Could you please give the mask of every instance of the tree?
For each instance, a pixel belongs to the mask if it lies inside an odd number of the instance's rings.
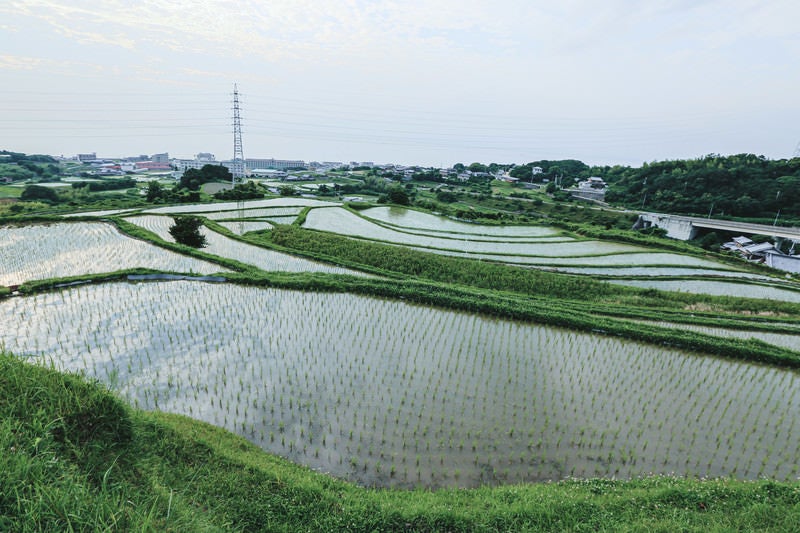
[[[157,181],[149,181],[147,189],[147,198],[146,196],[148,202],[153,202],[161,198],[163,192],[161,184]]]
[[[53,203],[57,203],[59,199],[57,192],[52,188],[36,185],[27,185],[23,191],[20,197],[21,200],[26,201],[45,201]]]
[[[232,175],[228,169],[221,165],[216,165],[206,164],[200,169],[187,169],[182,176],[180,180],[180,187],[192,190],[199,190],[201,186],[205,183],[213,181],[231,181]]]
[[[287,185],[281,185],[279,189],[280,195],[283,196],[293,196],[296,194],[296,190],[294,186],[286,184]]]
[[[232,189],[220,191],[214,194],[215,198],[223,200],[242,200],[264,198],[264,189],[257,185],[253,181],[249,181],[245,183],[236,184]]]
[[[178,243],[195,248],[201,248],[207,245],[206,238],[199,232],[202,225],[202,221],[199,217],[191,216],[178,216],[173,218],[174,224],[169,228],[169,232]]]
[[[457,202],[458,198],[456,193],[449,191],[441,190],[437,192],[436,197],[439,202],[450,203]]]
[[[404,189],[397,187],[390,189],[388,197],[389,201],[396,204],[401,205],[409,205],[410,201],[408,195]]]

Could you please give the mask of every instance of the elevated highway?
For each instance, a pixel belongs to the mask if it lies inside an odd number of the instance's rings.
[[[800,228],[747,223],[698,217],[693,217],[652,213],[641,213],[634,227],[638,229],[655,226],[667,230],[667,236],[681,240],[689,240],[694,239],[700,229],[720,230],[728,232],[740,233],[744,235],[766,235],[775,237],[800,241]]]

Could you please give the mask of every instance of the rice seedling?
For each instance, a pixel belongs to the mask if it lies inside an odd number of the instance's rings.
[[[142,407],[184,413],[236,431],[276,454],[366,484],[401,485],[409,478],[425,486],[459,485],[553,479],[574,475],[633,476],[652,472],[753,477],[763,474],[786,480],[796,475],[800,439],[798,377],[791,372],[687,354],[664,347],[345,294],[313,293],[178,281],[168,283],[102,284],[0,301],[0,309],[17,326],[0,330],[0,344],[19,355],[47,353],[63,369],[83,369],[87,374],[116,385],[120,393]],[[407,462],[411,472],[397,472]]]

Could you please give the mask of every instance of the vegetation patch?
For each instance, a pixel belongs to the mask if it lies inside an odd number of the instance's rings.
[[[83,401],[110,394],[95,385],[77,385],[82,380],[22,363],[19,359],[4,355],[0,357],[0,447],[9,451],[0,455],[0,527],[10,531],[50,531],[112,529],[146,531],[308,531],[512,531],[619,530],[705,531],[730,530],[793,531],[800,518],[800,487],[796,482],[716,480],[697,481],[671,477],[652,477],[628,481],[592,480],[473,489],[450,489],[434,491],[390,491],[359,488],[269,455],[241,438],[216,427],[183,417],[159,412],[150,413],[124,408],[123,419],[130,424],[130,438],[99,442],[116,453],[93,455],[89,463],[64,455],[62,444],[52,437],[47,426],[63,414],[65,381],[77,392],[73,398]],[[102,472],[99,484],[92,472]]]

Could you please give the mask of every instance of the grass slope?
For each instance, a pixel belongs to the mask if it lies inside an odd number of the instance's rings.
[[[620,286],[584,277],[456,257],[438,255],[409,248],[353,239],[340,235],[290,226],[278,226],[272,230],[248,234],[247,241],[268,246],[275,246],[316,259],[324,260],[352,268],[371,268],[374,273],[418,277],[434,281],[499,291],[509,291],[539,297],[580,302],[602,302],[603,306],[637,306],[646,308],[685,309],[689,306],[703,304],[718,312],[741,312],[756,313],[768,311],[778,314],[797,315],[800,305],[788,302],[663,291]]]
[[[800,519],[800,483],[742,482],[731,480],[695,481],[661,477],[630,481],[590,480],[469,490],[401,491],[364,489],[303,468],[266,453],[229,432],[181,416],[133,410],[102,387],[81,378],[32,365],[10,355],[0,354],[0,528],[4,531],[331,531],[795,531]]]

